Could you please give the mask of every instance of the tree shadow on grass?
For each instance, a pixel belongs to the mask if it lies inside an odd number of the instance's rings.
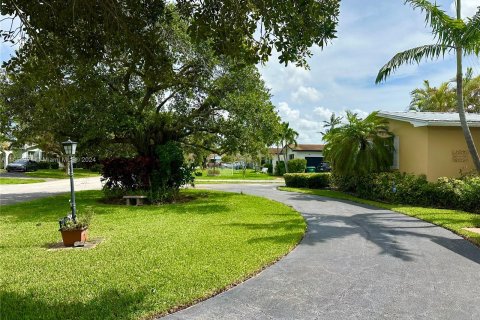
[[[146,290],[133,292],[120,292],[114,289],[109,289],[97,297],[85,303],[81,302],[53,302],[35,296],[35,293],[20,294],[16,292],[0,291],[1,311],[1,320],[27,319],[92,319],[131,319],[133,315],[139,312],[145,297],[148,293]],[[85,286],[85,293],[90,289]],[[65,300],[73,298],[65,296]]]

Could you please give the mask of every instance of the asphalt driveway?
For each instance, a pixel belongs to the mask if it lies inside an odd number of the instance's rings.
[[[386,210],[316,196],[278,191],[275,186],[261,185],[201,185],[200,188],[249,193],[269,198],[292,206],[304,216],[308,223],[308,230],[305,237],[298,247],[282,260],[239,286],[189,308],[166,317],[166,319],[419,319],[480,319],[480,249],[458,236],[444,229],[416,219]],[[278,239],[265,239],[265,241],[278,241]]]

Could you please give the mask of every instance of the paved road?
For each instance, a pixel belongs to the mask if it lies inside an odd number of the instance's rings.
[[[463,239],[444,229],[416,219],[386,210],[308,195],[277,191],[274,186],[264,185],[202,185],[198,187],[256,194],[291,205],[303,215],[308,223],[308,232],[299,246],[282,260],[246,282],[224,293],[167,317],[166,319],[377,319],[480,319],[480,249]]]
[[[56,194],[68,192],[70,191],[70,179],[59,179],[46,182],[29,184],[11,185],[0,185],[0,205],[5,205],[34,199],[49,196]],[[88,190],[96,190],[101,189],[101,185],[100,178],[96,177],[84,178],[75,179],[75,191]]]

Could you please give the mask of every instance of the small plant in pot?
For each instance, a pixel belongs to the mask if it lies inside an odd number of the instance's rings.
[[[77,213],[77,217],[76,221],[73,220],[71,215],[68,215],[59,221],[60,227],[59,231],[61,232],[64,246],[74,246],[76,242],[81,242],[83,243],[87,241],[87,237],[88,227],[89,226],[94,212],[91,207],[85,207],[83,214],[79,215]]]

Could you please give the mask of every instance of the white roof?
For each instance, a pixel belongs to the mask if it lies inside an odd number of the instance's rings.
[[[411,123],[414,127],[429,126],[461,126],[459,117],[459,113],[439,112],[398,112],[380,111],[377,115],[384,118],[407,122]],[[468,125],[471,127],[480,127],[480,114],[476,113],[467,113],[466,116]]]

